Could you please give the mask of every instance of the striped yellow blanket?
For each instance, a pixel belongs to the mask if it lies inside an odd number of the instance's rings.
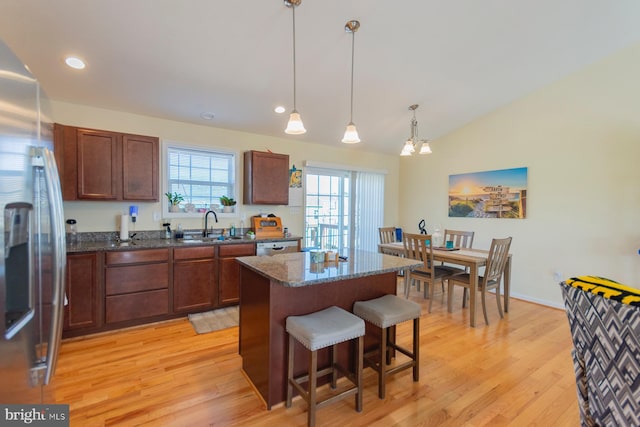
[[[624,304],[640,307],[640,290],[616,282],[605,278],[594,276],[580,276],[565,280],[565,284],[594,294],[603,296],[605,298],[617,301]]]

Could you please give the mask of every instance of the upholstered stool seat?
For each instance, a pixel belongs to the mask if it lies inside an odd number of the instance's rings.
[[[362,319],[338,307],[333,306],[326,309],[306,315],[298,316],[289,316],[286,320],[286,330],[289,335],[288,354],[288,371],[286,407],[291,407],[293,388],[294,386],[301,396],[308,403],[308,426],[314,426],[316,409],[355,393],[355,405],[358,412],[362,411],[362,377],[363,339],[365,332],[365,325]],[[352,383],[352,387],[318,402],[316,398],[317,378],[331,374],[331,387],[335,389],[337,385],[337,375],[339,371]],[[351,373],[344,367],[340,366],[337,361],[337,344],[351,340],[357,340],[357,345],[355,365],[355,372]],[[294,378],[293,373],[295,339],[310,351],[308,374]],[[317,350],[331,346],[331,364],[328,368],[318,371],[317,364]],[[300,385],[308,381],[307,391]]]
[[[420,305],[412,301],[392,295],[386,295],[372,300],[355,302],[353,310],[354,314],[381,329],[381,343],[378,349],[365,355],[364,362],[378,372],[379,378],[379,388],[378,392],[380,400],[385,397],[386,377],[409,368],[413,368],[413,380],[418,382],[419,376],[419,321],[421,313]],[[411,351],[397,345],[395,341],[395,325],[413,319],[413,350]],[[388,368],[387,367],[391,362],[391,350],[396,350],[409,357],[410,361]],[[376,354],[378,358],[374,358]]]

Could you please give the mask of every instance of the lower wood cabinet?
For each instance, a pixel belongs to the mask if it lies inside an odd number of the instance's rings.
[[[219,305],[237,304],[239,301],[239,283],[240,267],[234,258],[242,256],[250,256],[255,255],[255,243],[241,244],[219,246],[218,259],[219,257]]]
[[[189,312],[200,311],[212,308],[217,304],[217,272],[214,246],[206,246],[202,247],[182,248],[174,248],[173,281],[173,312]]]
[[[255,242],[219,245],[99,252],[68,253],[67,260],[66,292],[69,302],[65,309],[63,336],[69,337],[178,317],[238,303],[239,299],[239,279],[240,267],[235,257],[255,255]]]
[[[101,298],[99,272],[99,265],[98,252],[70,254],[67,257],[67,265],[65,290],[68,303],[64,308],[65,314],[63,327],[64,331],[99,328],[102,324]]]
[[[113,252],[106,252],[105,257],[105,323],[123,322],[169,314],[169,249],[148,249],[144,250]]]

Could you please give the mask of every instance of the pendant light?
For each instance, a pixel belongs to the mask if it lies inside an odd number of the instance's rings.
[[[345,31],[352,34],[352,44],[351,67],[351,85],[350,108],[350,121],[347,126],[342,141],[344,143],[359,143],[360,141],[355,124],[353,122],[353,88],[354,66],[354,48],[355,32],[359,29],[360,23],[356,20],[351,20],[346,23],[345,27]]]
[[[407,108],[413,112],[413,117],[411,121],[411,133],[409,139],[405,143],[400,154],[402,156],[408,156],[412,155],[416,152],[416,148],[420,145],[419,154],[428,154],[432,153],[428,140],[419,140],[418,131],[418,127],[417,120],[415,114],[415,110],[419,107],[416,103]]]
[[[302,0],[284,0],[285,6],[292,8],[293,26],[293,107],[285,133],[297,135],[306,133],[306,129],[305,129],[299,113],[296,109],[296,60],[295,37],[295,7],[300,5]]]

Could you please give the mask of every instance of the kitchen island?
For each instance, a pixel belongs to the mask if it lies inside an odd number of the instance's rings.
[[[397,287],[397,272],[419,265],[417,261],[377,253],[353,250],[349,253],[346,261],[333,261],[322,263],[311,263],[309,253],[305,252],[265,256],[240,257],[236,259],[240,266],[240,304],[239,347],[243,371],[264,400],[268,409],[286,399],[286,365],[287,345],[285,325],[286,318],[291,315],[305,315],[334,305],[351,312],[355,301],[372,299],[388,294],[395,294]],[[297,375],[307,370],[308,355],[297,342],[295,364],[293,372]],[[343,366],[352,366],[350,355],[352,351],[350,343],[346,342],[339,345],[339,359]],[[365,347],[370,348],[378,342],[379,338],[376,334],[376,328],[366,328]],[[318,355],[318,367],[328,363],[328,348]]]

